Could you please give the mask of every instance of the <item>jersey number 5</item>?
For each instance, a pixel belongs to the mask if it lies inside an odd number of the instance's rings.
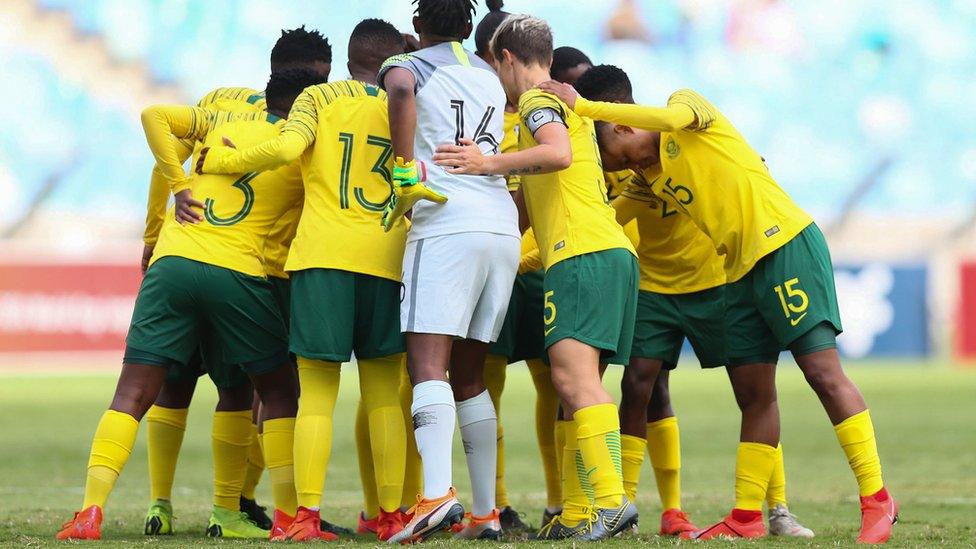
[[[363,209],[373,212],[382,212],[392,193],[392,175],[388,166],[392,157],[393,149],[389,139],[367,134],[366,145],[380,149],[370,172],[380,174],[387,184],[389,192],[381,202],[373,202],[366,198],[364,187],[353,187],[353,193],[356,200]],[[343,148],[340,169],[339,201],[341,209],[349,209],[349,183],[355,138],[354,134],[341,132],[338,138]]]

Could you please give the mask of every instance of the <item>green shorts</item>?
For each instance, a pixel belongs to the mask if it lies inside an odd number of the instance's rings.
[[[268,279],[272,286],[272,292],[277,305],[287,328],[289,326],[290,318],[290,279],[271,276]]]
[[[354,351],[357,358],[379,358],[403,352],[405,347],[400,327],[400,304],[401,286],[399,282],[374,276],[340,270],[315,268],[291,273],[291,311],[293,320],[290,335],[290,347],[292,352],[301,357],[327,361],[348,362]]]
[[[137,297],[126,342],[125,363],[158,365],[169,368],[178,364],[189,366],[202,344],[207,354],[208,369],[216,379],[234,379],[233,370],[241,370],[250,374],[263,374],[274,370],[287,362],[287,340],[285,326],[273,297],[270,283],[266,279],[250,276],[228,269],[175,256],[168,256],[157,261],[146,273]]]
[[[547,349],[562,339],[571,338],[601,350],[601,360],[623,365],[629,361],[636,315],[638,287],[638,265],[633,253],[623,248],[615,248],[568,258],[553,265],[547,271],[544,279],[543,312],[545,345]]]
[[[727,341],[730,365],[737,365],[758,362],[776,362],[779,353],[791,347],[796,341],[816,327],[825,324],[832,328],[835,335],[841,333],[842,329],[829,250],[824,237],[817,225],[812,223],[786,244],[759,260],[752,270],[741,279],[727,285]]]
[[[169,369],[165,383],[173,383],[182,384],[195,381],[202,375],[208,375],[218,389],[228,389],[237,387],[250,382],[246,373],[240,368],[233,365],[224,364],[220,359],[220,351],[219,342],[213,337],[205,337],[200,347],[186,364],[174,363]]]
[[[545,359],[545,346],[544,327],[541,319],[543,315],[543,287],[544,271],[540,269],[536,271],[517,275],[505,320],[497,342],[491,346],[490,354],[507,357],[510,363],[533,359]]]
[[[685,337],[689,340],[702,367],[709,368],[723,366],[728,363],[725,348],[725,285],[687,294],[665,294],[648,291],[639,291],[633,346],[630,356],[635,357],[662,360],[666,369],[672,369],[676,367]]]

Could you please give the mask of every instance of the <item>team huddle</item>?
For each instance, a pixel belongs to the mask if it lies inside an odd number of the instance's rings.
[[[207,373],[219,393],[212,424],[213,504],[207,536],[325,542],[354,534],[322,518],[341,365],[355,357],[361,391],[354,431],[364,498],[356,533],[395,543],[412,543],[442,532],[460,539],[493,539],[530,530],[508,501],[500,404],[507,365],[525,360],[537,392],[535,424],[548,499],[534,540],[603,540],[637,528],[636,492],[645,455],[650,456],[661,504],[660,535],[693,539],[813,536],[788,509],[774,372],[780,352],[790,351],[828,415],[857,482],[862,516],[858,542],[885,543],[897,518],[897,503],[884,487],[871,417],[857,387],[845,376],[835,347],[841,327],[828,246],[816,223],[776,184],[761,157],[716,107],[694,90],[676,90],[663,108],[635,104],[628,74],[613,65],[593,65],[581,51],[554,47],[552,31],[541,18],[505,13],[497,0],[474,29],[474,0],[416,0],[415,38],[376,18],[357,23],[348,42],[349,79],[329,82],[332,48],[322,34],[302,28],[283,32],[271,54],[271,76],[264,91],[218,87],[194,106],[154,105],[141,116],[154,161],[145,236],[144,278],[136,301],[116,391],[93,436],[82,508],[57,534],[58,539],[100,539],[104,505],[134,446],[139,423],[147,421],[151,501],[145,524],[146,535],[173,534],[172,485],[197,378]],[[681,503],[679,431],[667,384],[687,338],[703,368],[726,367],[742,421],[735,467],[733,508],[723,520],[704,529],[694,525]],[[452,450],[455,428],[460,428],[472,490],[466,507],[453,487]],[[625,365],[619,406],[600,381],[607,364]],[[272,487],[272,516],[254,498],[264,469]],[[474,31],[476,53],[460,45]]]

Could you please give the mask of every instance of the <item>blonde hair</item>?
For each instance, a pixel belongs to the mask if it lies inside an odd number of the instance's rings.
[[[551,65],[553,52],[553,38],[551,29],[547,22],[540,18],[524,14],[518,14],[507,17],[496,29],[490,41],[490,51],[497,61],[502,59],[502,50],[507,49],[521,62],[527,64],[537,63],[547,68]]]

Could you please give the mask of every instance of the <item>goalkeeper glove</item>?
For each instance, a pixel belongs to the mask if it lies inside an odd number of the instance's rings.
[[[423,184],[426,180],[426,165],[421,161],[413,160],[405,163],[402,157],[397,157],[393,168],[393,192],[384,210],[382,222],[385,231],[389,231],[416,203],[422,200],[428,200],[440,204],[445,203],[448,199]]]

